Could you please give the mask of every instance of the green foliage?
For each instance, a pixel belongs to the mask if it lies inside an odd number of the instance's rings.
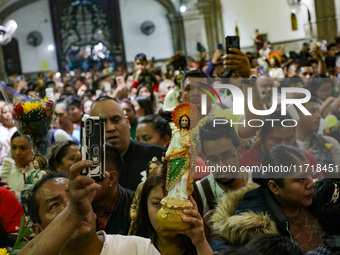
[[[31,221],[30,217],[29,219],[25,224],[25,215],[23,215],[21,219],[20,227],[18,235],[14,246],[10,254],[11,255],[15,255],[29,242],[24,239],[34,236],[31,230],[30,229]]]

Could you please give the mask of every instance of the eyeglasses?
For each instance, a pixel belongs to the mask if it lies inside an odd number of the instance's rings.
[[[205,158],[204,161],[207,165],[213,166],[214,165],[218,165],[219,162],[221,162],[225,165],[226,165],[234,163],[234,160],[237,155],[238,151],[238,147],[235,151],[236,152],[232,155],[222,155],[221,157],[217,158],[211,157],[213,158]],[[225,152],[224,154],[226,154]]]

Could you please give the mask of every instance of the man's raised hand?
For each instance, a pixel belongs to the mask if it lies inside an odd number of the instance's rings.
[[[74,213],[78,215],[83,216],[87,215],[92,209],[91,203],[95,195],[95,192],[101,188],[101,186],[95,182],[92,178],[80,174],[82,170],[93,165],[93,162],[89,160],[80,160],[81,156],[80,151],[76,155],[74,163],[70,168],[69,189],[70,198],[69,209]]]

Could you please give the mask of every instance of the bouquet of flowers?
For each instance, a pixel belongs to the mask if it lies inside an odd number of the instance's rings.
[[[19,132],[29,141],[33,148],[34,154],[45,154],[47,145],[47,137],[48,131],[52,128],[52,124],[54,109],[54,102],[45,98],[44,100],[36,98],[31,98],[21,94],[9,88],[4,84],[0,82],[2,89],[3,93],[8,104],[13,103],[14,107],[12,114]]]
[[[34,99],[36,100],[18,103],[14,108],[12,113],[13,117],[18,123],[18,131],[25,135],[33,146],[35,154],[44,153],[46,149],[46,136],[48,132],[51,128],[52,120],[53,115],[52,115],[54,103],[53,101],[45,99],[46,100],[42,100]]]

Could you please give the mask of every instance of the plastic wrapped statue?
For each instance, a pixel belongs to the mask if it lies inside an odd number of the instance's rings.
[[[168,193],[166,197],[161,200],[162,207],[158,213],[157,217],[160,225],[167,229],[180,230],[190,229],[191,225],[183,222],[181,218],[183,209],[191,209],[193,205],[188,199],[188,196],[193,192],[193,179],[191,175],[192,164],[196,162],[194,146],[191,145],[190,129],[197,125],[199,114],[195,107],[187,103],[183,103],[178,105],[173,112],[173,121],[178,129],[174,131],[169,147],[166,153],[166,164],[167,168],[166,177],[166,186],[165,188]]]
[[[5,99],[8,105],[13,104],[14,107],[12,113],[13,119],[19,131],[32,146],[34,154],[40,154],[45,155],[48,146],[47,142],[47,138],[48,132],[52,129],[55,104],[52,100],[45,99],[41,99],[37,96],[36,98],[27,97],[26,95],[21,94],[10,88],[7,85],[0,81],[0,88]]]
[[[47,162],[44,156],[40,155],[38,155],[34,157],[33,161],[33,165],[34,169],[26,179],[26,184],[34,184],[41,179],[43,175],[46,175],[44,168],[46,168]]]
[[[46,173],[44,169],[45,169],[47,165],[47,161],[45,157],[43,155],[37,154],[33,159],[33,164],[34,170],[30,172],[29,176],[24,175],[25,188],[21,191],[21,203],[23,207],[24,211],[27,216],[28,213],[28,198],[30,190],[31,190],[35,183],[39,181]]]

